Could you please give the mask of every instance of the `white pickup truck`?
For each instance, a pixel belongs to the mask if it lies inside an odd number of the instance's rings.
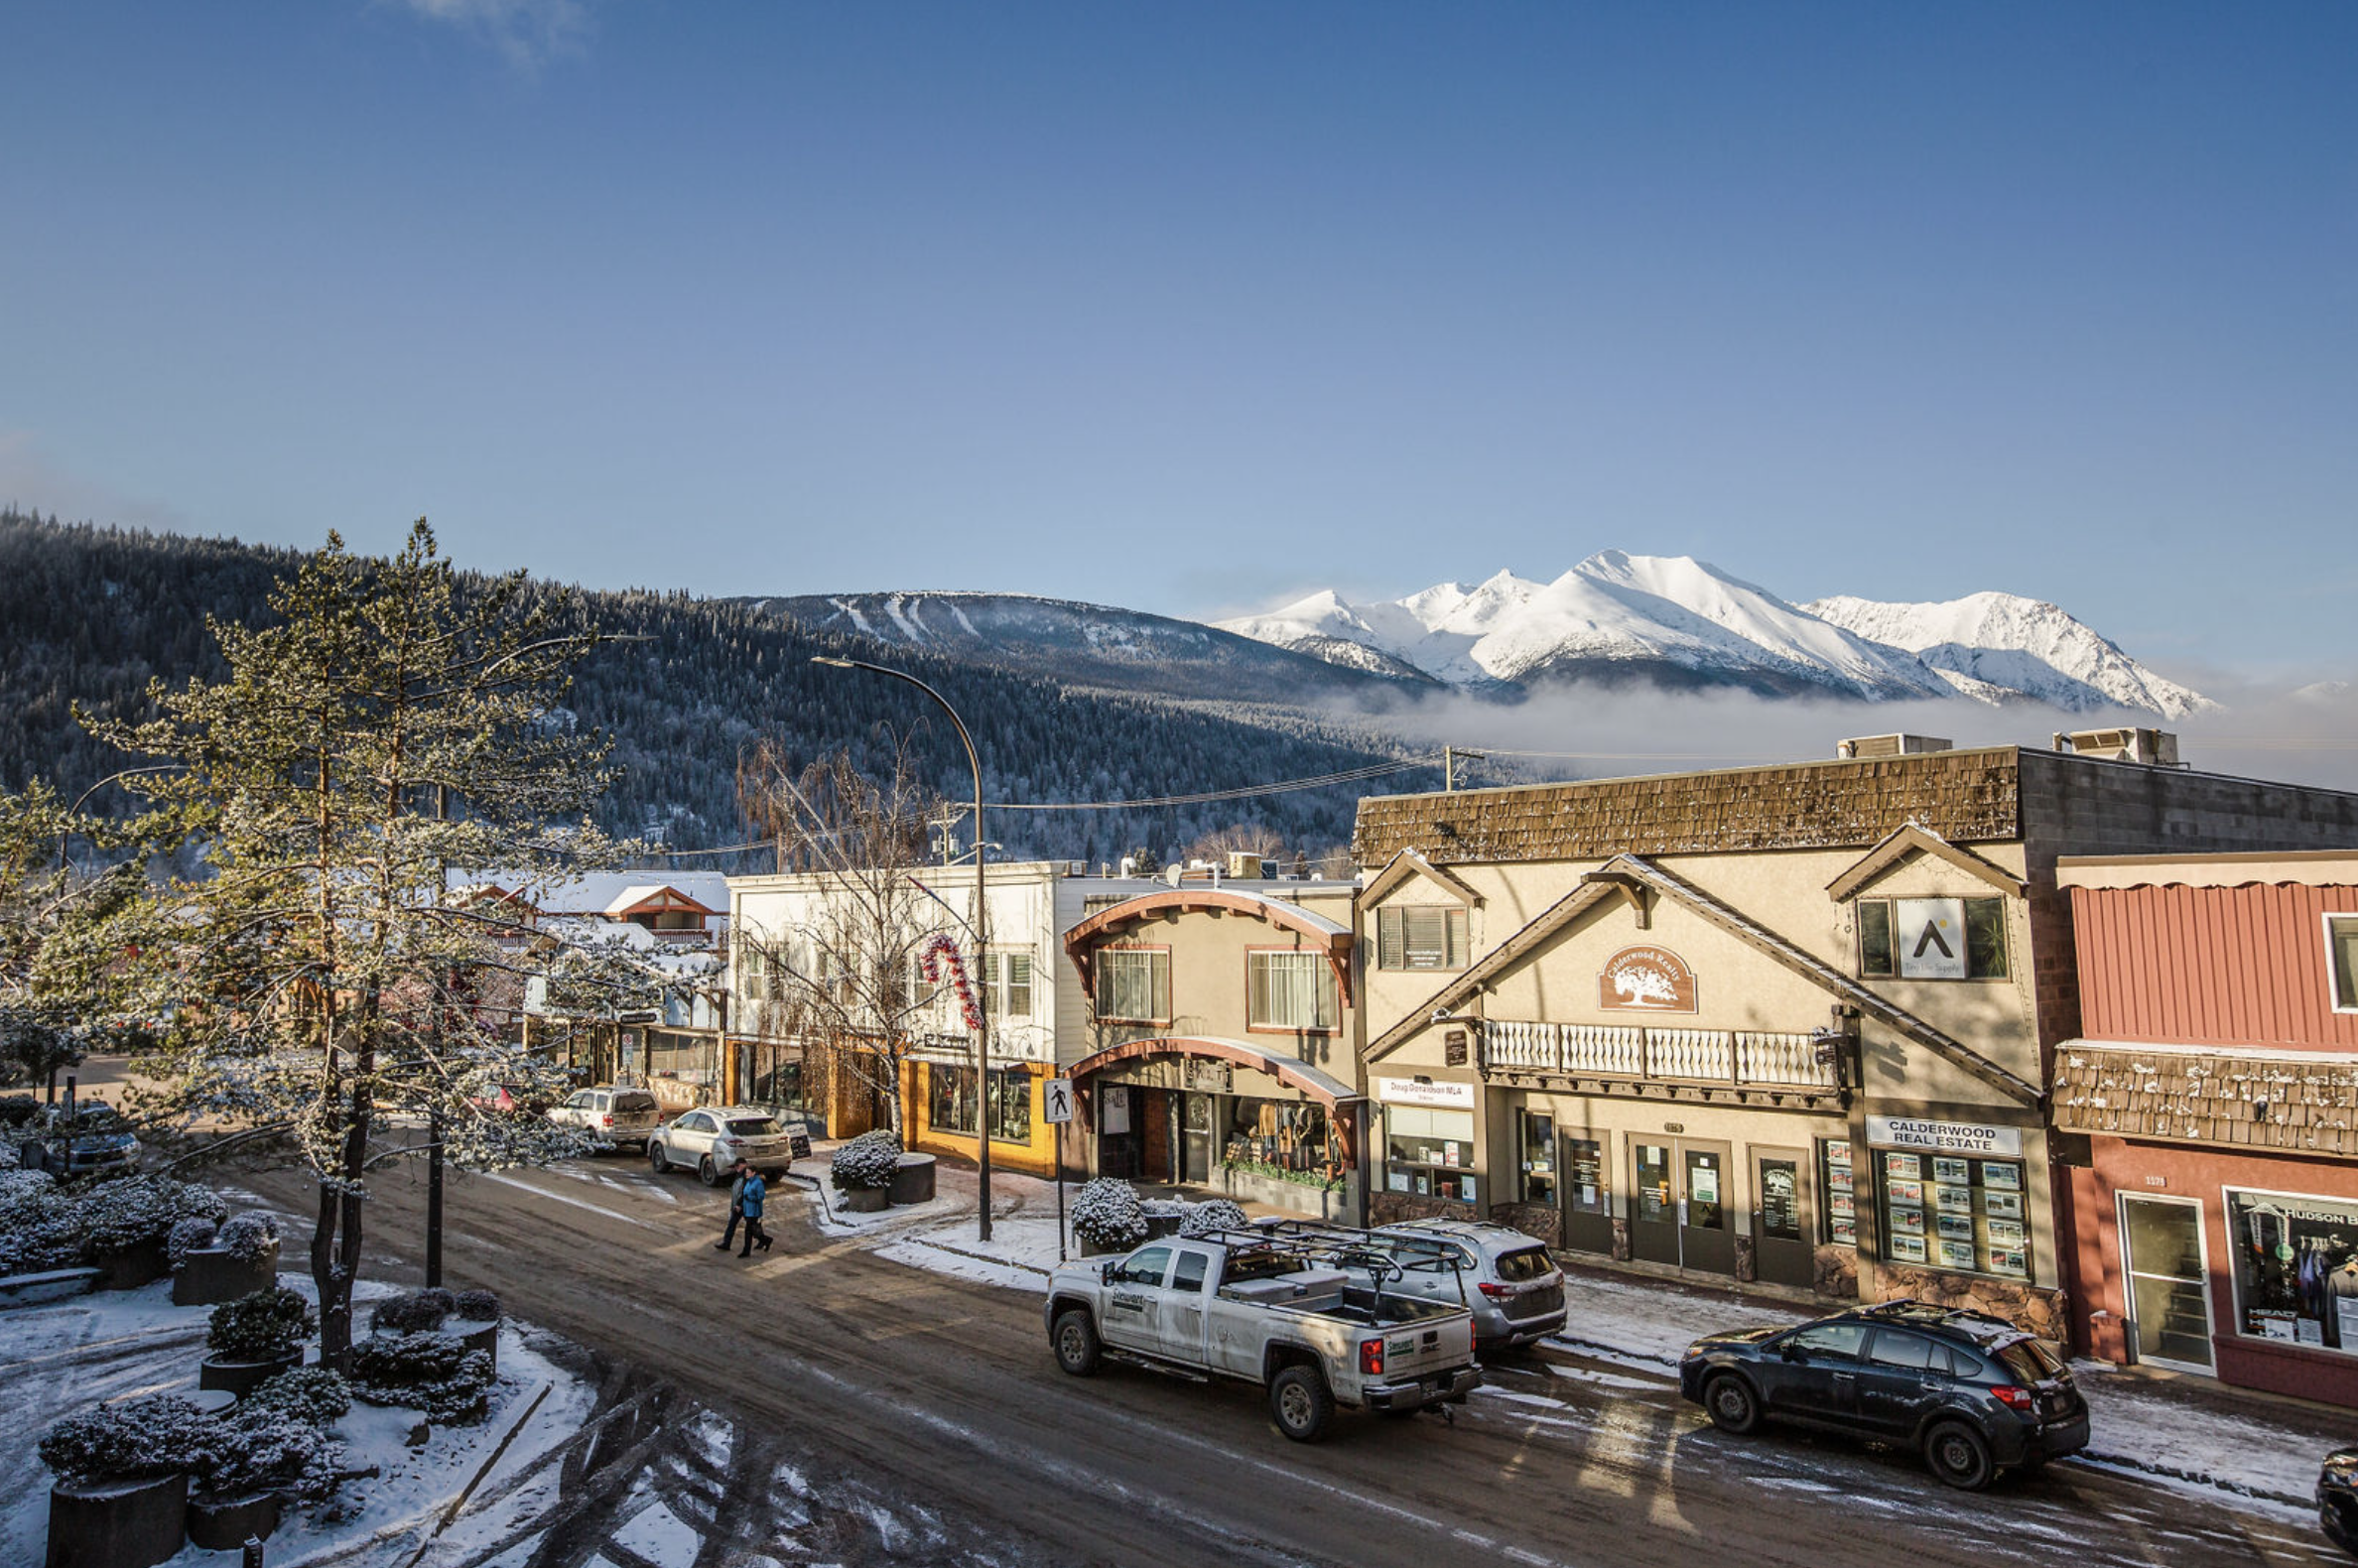
[[[1044,1310],[1050,1341],[1060,1368],[1076,1376],[1092,1374],[1105,1357],[1125,1360],[1201,1377],[1220,1376],[1255,1382],[1267,1388],[1272,1417],[1285,1436],[1306,1443],[1324,1435],[1337,1404],[1391,1414],[1462,1402],[1481,1379],[1473,1355],[1473,1317],[1468,1307],[1390,1291],[1351,1271],[1355,1256],[1376,1248],[1332,1232],[1315,1239],[1249,1231],[1153,1241],[1118,1258],[1066,1263],[1051,1276]]]

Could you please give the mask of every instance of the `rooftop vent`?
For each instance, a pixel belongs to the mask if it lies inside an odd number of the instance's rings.
[[[1262,856],[1257,853],[1245,851],[1230,851],[1227,857],[1227,874],[1231,879],[1249,880],[1259,879],[1264,875]]]
[[[1844,759],[1871,758],[1942,752],[1953,749],[1953,742],[1948,739],[1901,732],[1844,739],[1837,742],[1836,757]]]
[[[2180,766],[2178,735],[2151,727],[2119,727],[2055,733],[2052,737],[2053,749],[2070,754],[2167,767]]]

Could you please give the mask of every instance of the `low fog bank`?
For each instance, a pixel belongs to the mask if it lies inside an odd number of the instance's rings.
[[[2027,703],[1996,708],[1964,700],[1879,704],[1768,698],[1732,690],[1676,692],[1575,688],[1505,704],[1452,694],[1392,710],[1381,722],[1399,741],[1437,751],[1444,746],[1489,753],[1488,760],[1459,759],[1459,788],[1546,779],[1638,775],[1832,758],[1839,739],[1902,731],[1940,737],[1962,747],[2002,744],[2047,747],[2058,731],[2125,725],[2157,726],[2180,735],[2181,761],[2195,770],[2358,791],[2358,682],[2323,682],[2292,693],[2213,688],[2225,709],[2172,721],[2122,710],[2070,714]]]

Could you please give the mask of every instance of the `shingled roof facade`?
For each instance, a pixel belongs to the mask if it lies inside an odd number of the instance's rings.
[[[2020,749],[2010,746],[1867,760],[1841,760],[1542,786],[1370,797],[1359,805],[1353,848],[1356,864],[1380,866],[1402,849],[1415,849],[1434,862],[1522,862],[1599,859],[1623,852],[1642,855],[1873,846],[1912,821],[1951,843],[2012,840],[2021,837]]]
[[[2346,1056],[2306,1057],[2080,1042],[2059,1050],[2053,1080],[2052,1110],[2058,1125],[2076,1131],[2273,1152],[2358,1157],[2358,1062]]]

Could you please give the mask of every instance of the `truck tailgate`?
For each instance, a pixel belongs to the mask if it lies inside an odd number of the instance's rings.
[[[1414,1377],[1466,1365],[1472,1359],[1473,1321],[1470,1313],[1461,1311],[1447,1316],[1393,1327],[1382,1332],[1384,1351],[1383,1375],[1387,1380]]]

